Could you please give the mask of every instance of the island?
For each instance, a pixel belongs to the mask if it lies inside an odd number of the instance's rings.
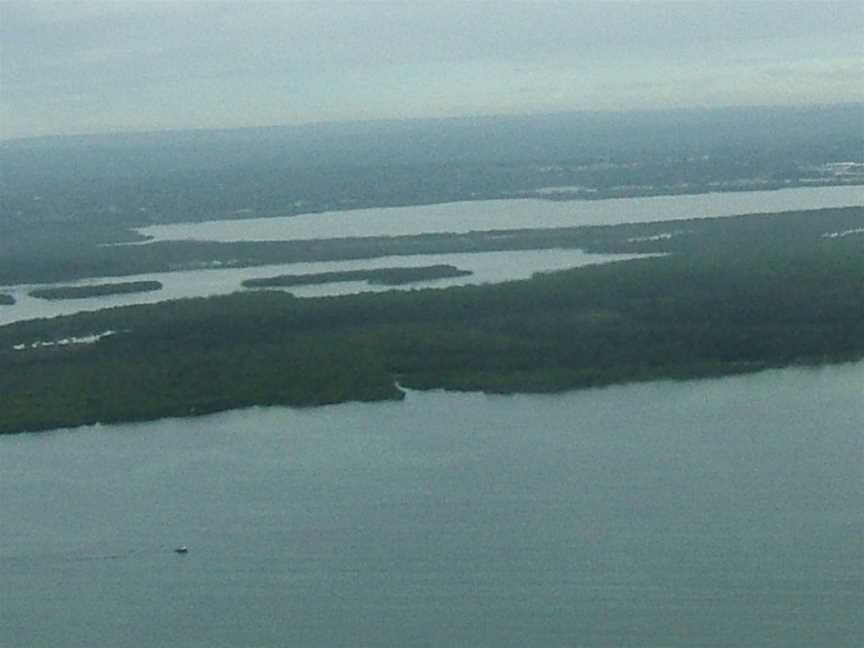
[[[364,281],[372,285],[394,286],[438,279],[458,277],[472,275],[470,271],[462,270],[452,265],[439,264],[430,266],[410,267],[397,267],[301,274],[288,274],[265,278],[250,279],[242,282],[243,287],[254,288],[287,287],[354,281]]]
[[[15,298],[11,294],[0,293],[0,306],[10,306],[15,304],[16,302]]]
[[[160,281],[137,281],[132,282],[101,284],[82,286],[64,286],[32,290],[30,296],[41,299],[53,300],[77,299],[146,292],[161,290],[163,286]]]

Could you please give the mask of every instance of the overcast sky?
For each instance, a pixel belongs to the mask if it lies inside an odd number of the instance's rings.
[[[792,1],[630,2],[453,2],[436,0],[391,2],[318,2],[150,2],[0,2],[0,138],[47,134],[284,124],[320,121],[667,107],[824,103],[864,101],[864,2]]]

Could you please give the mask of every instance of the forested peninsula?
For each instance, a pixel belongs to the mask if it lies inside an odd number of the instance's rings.
[[[630,381],[722,375],[785,366],[854,360],[864,357],[864,233],[864,208],[855,208],[649,225],[636,238],[628,228],[629,251],[657,252],[665,255],[535,276],[530,280],[494,285],[310,299],[295,298],[280,291],[259,291],[122,308],[0,326],[0,433],[12,433],[86,424],[194,415],[253,405],[316,405],[354,400],[400,399],[402,387],[509,392],[549,392]],[[116,331],[92,344],[14,348],[23,344],[97,335]],[[595,239],[623,240],[612,228],[592,228]]]

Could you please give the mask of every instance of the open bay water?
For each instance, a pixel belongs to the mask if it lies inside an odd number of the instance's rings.
[[[256,408],[204,417],[0,437],[0,645],[7,647],[320,647],[359,646],[692,648],[697,647],[858,648],[864,638],[864,362],[819,368],[796,368],[721,379],[655,382],[549,395],[487,396],[472,393],[410,392],[404,402],[349,404],[314,409]],[[172,552],[181,543],[191,548],[185,557]]]

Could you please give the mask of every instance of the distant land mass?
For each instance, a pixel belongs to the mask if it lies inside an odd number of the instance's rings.
[[[212,220],[278,211],[282,214],[524,196],[560,198],[653,195],[864,182],[864,170],[848,163],[864,163],[864,103],[827,106],[565,113],[544,115],[340,123],[214,131],[182,131],[117,135],[52,137],[0,142],[0,189],[4,198],[0,214],[0,223],[34,224],[99,222],[111,226]]]
[[[176,244],[136,250],[112,250],[108,244],[140,242],[144,238],[133,229],[150,225],[382,207],[493,199],[594,200],[609,198],[864,184],[864,103],[821,106],[566,113],[541,115],[341,123],[229,130],[32,138],[0,142],[0,284],[61,282],[86,277],[115,276],[194,267],[194,263],[231,261],[233,250],[211,246],[212,257],[202,259],[203,246]],[[287,256],[303,259],[302,245]],[[273,245],[265,253],[275,257]]]

